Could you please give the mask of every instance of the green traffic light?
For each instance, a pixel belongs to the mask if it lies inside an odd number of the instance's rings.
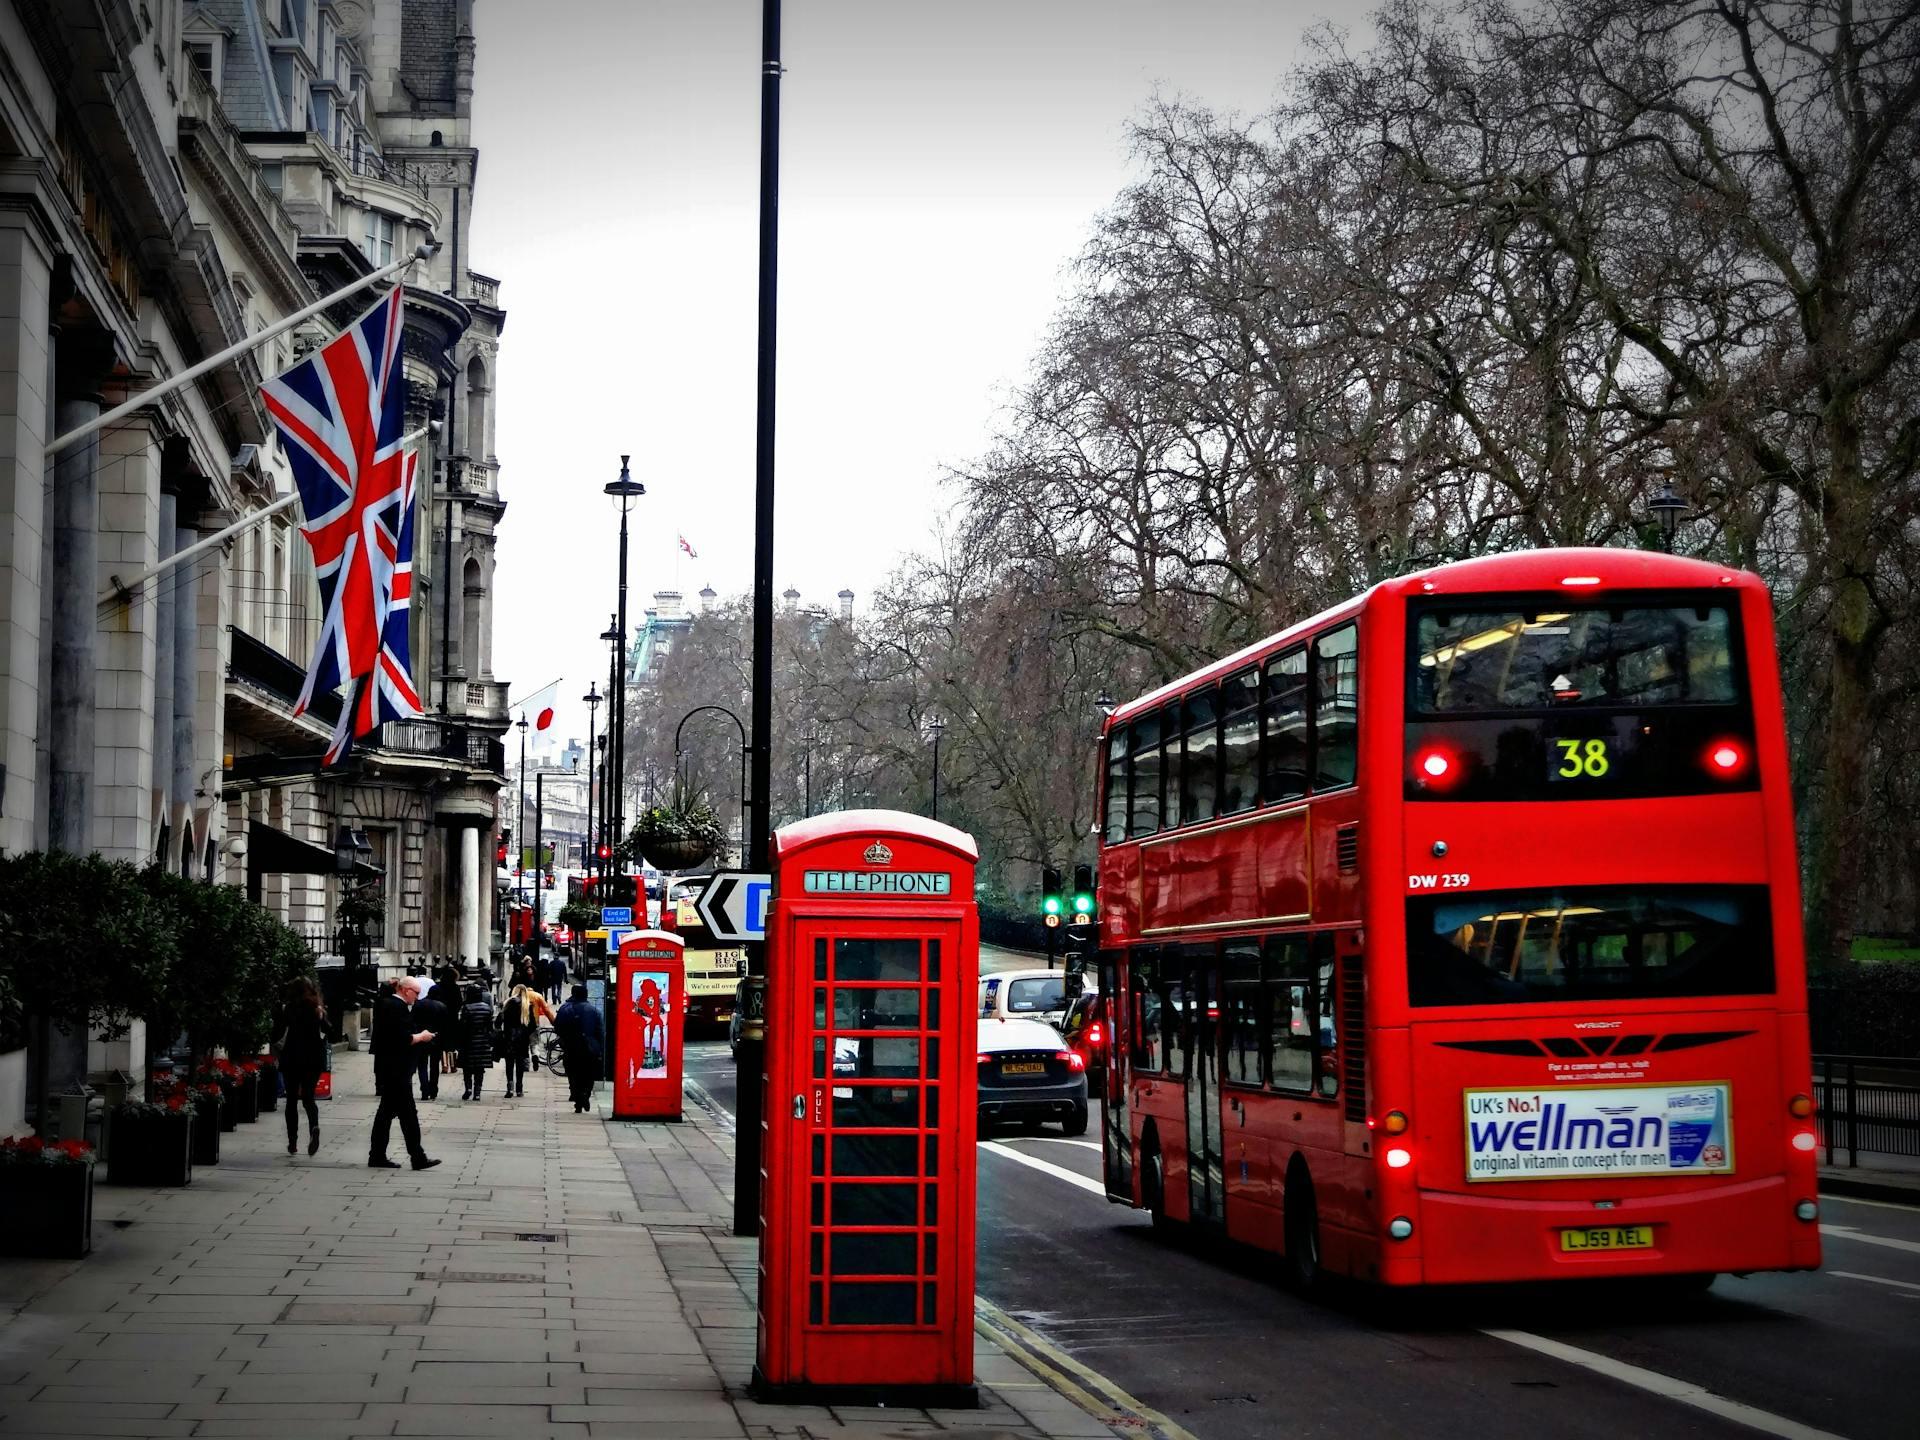
[[[1076,913],[1082,916],[1092,914],[1094,907],[1094,897],[1085,893],[1074,896],[1074,906]]]
[[[1062,908],[1060,896],[1055,895],[1047,895],[1043,901],[1043,912],[1048,915],[1056,915],[1060,913]]]

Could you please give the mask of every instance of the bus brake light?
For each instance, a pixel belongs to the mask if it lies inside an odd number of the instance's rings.
[[[1719,741],[1708,749],[1707,760],[1712,771],[1724,777],[1730,777],[1737,774],[1744,768],[1746,757],[1743,747],[1733,741]]]
[[[1794,1149],[1804,1152],[1812,1152],[1817,1148],[1818,1142],[1815,1132],[1808,1130],[1797,1131],[1792,1137],[1791,1142]]]
[[[1412,1164],[1412,1156],[1410,1150],[1402,1147],[1392,1147],[1385,1152],[1385,1160],[1388,1167],[1392,1169],[1404,1169]]]

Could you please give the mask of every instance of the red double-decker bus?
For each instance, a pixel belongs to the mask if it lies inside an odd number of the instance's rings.
[[[1102,1144],[1109,1197],[1276,1252],[1304,1286],[1331,1272],[1392,1285],[1814,1268],[1820,1257],[1801,920],[1782,708],[1767,591],[1752,574],[1636,551],[1572,549],[1486,557],[1401,578],[1115,710],[1102,740],[1101,987],[1115,998]]]

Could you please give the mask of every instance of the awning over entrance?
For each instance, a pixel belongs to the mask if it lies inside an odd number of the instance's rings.
[[[335,875],[340,874],[333,850],[297,838],[263,822],[251,819],[248,824],[247,887],[249,899],[260,900],[262,878],[268,874],[302,874]],[[357,879],[379,879],[385,874],[382,868],[365,861],[356,861],[350,875]]]

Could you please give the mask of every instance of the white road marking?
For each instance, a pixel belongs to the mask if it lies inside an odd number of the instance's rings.
[[[1898,1210],[1911,1214],[1915,1213],[1916,1203],[1900,1203],[1868,1198],[1820,1193],[1820,1205],[1839,1204],[1865,1206]]]
[[[1873,1244],[1914,1253],[1920,1253],[1920,1242],[1911,1241],[1859,1232],[1856,1227],[1838,1226],[1822,1223],[1819,1228],[1824,1236]]]
[[[994,1141],[980,1142],[979,1148],[999,1155],[1067,1182],[1091,1193],[1104,1197],[1105,1189],[1102,1183],[1065,1168],[1013,1149],[1004,1144]]]
[[[1889,1286],[1920,1293],[1920,1284],[1867,1274],[1833,1270],[1829,1270],[1822,1273],[1843,1278],[1849,1278]]]
[[[1713,1393],[1698,1385],[1528,1332],[1485,1328],[1482,1333],[1516,1346],[1593,1371],[1604,1376],[1786,1440],[1843,1440],[1839,1435],[1764,1411]]]
[[[1011,1137],[1010,1143],[1032,1142],[1058,1144],[1083,1147],[1097,1152],[1102,1148],[1100,1142],[1082,1139],[1044,1136]]]

